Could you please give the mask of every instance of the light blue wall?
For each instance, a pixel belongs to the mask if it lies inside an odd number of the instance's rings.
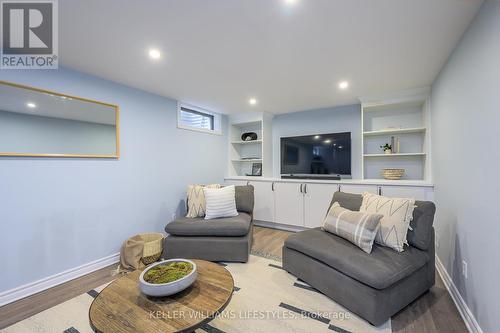
[[[56,118],[2,111],[0,109],[0,152],[33,153],[48,153],[61,154],[112,155],[116,155],[116,134],[115,125],[111,125]]]
[[[352,105],[305,111],[281,115],[274,117],[272,126],[273,134],[273,175],[278,178],[280,174],[280,137],[305,135],[323,133],[348,132],[352,133],[351,151],[352,159],[351,169],[353,178],[361,178],[361,105]]]
[[[436,225],[439,246],[438,255],[484,332],[498,332],[500,325],[498,313],[500,306],[500,269],[499,250],[500,220],[498,212],[499,202],[500,139],[498,133],[500,122],[500,1],[486,1],[470,27],[432,87],[432,123],[433,173],[436,185],[435,198],[437,206]],[[461,276],[462,260],[468,261],[468,280]]]
[[[69,70],[58,70],[16,71],[0,70],[0,79],[47,89],[120,105],[121,158],[117,160],[111,159],[100,159],[0,158],[0,268],[0,292],[61,272],[118,252],[123,240],[136,233],[161,230],[183,203],[188,183],[207,183],[222,182],[226,165],[227,145],[226,137],[176,129],[176,105],[175,101]],[[223,116],[225,130],[227,121]]]

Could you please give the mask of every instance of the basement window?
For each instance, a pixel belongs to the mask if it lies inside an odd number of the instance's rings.
[[[221,134],[221,115],[198,107],[182,103],[178,103],[178,128],[198,131],[215,134]]]

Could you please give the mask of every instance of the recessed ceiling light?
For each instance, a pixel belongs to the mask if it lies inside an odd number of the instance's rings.
[[[250,105],[256,105],[258,101],[257,100],[256,98],[250,98],[248,102],[249,102]]]
[[[297,0],[283,0],[285,4],[289,5],[293,5],[298,2],[297,1]]]
[[[36,104],[32,102],[29,102],[25,105],[27,105],[27,107],[31,108],[35,108],[36,106]]]
[[[344,90],[346,90],[349,86],[349,82],[347,81],[341,81],[338,85],[339,89]]]
[[[327,144],[332,142],[331,141],[330,139],[329,139],[327,140],[326,140],[323,142]]]
[[[314,139],[316,139],[316,140],[321,138],[321,136],[320,135],[316,135],[315,134]]]
[[[149,51],[149,55],[151,59],[157,60],[161,58],[161,52],[159,50],[155,49],[150,49]]]

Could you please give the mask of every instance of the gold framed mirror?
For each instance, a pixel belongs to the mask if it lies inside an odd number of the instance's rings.
[[[115,105],[47,90],[22,85],[8,82],[0,81],[0,156],[39,157],[108,158],[119,158],[120,154],[119,135],[119,107]]]

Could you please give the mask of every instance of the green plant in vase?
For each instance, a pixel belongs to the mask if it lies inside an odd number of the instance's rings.
[[[390,144],[386,143],[385,145],[379,147],[382,149],[383,149],[384,153],[387,154],[391,154],[392,152],[392,146]]]

